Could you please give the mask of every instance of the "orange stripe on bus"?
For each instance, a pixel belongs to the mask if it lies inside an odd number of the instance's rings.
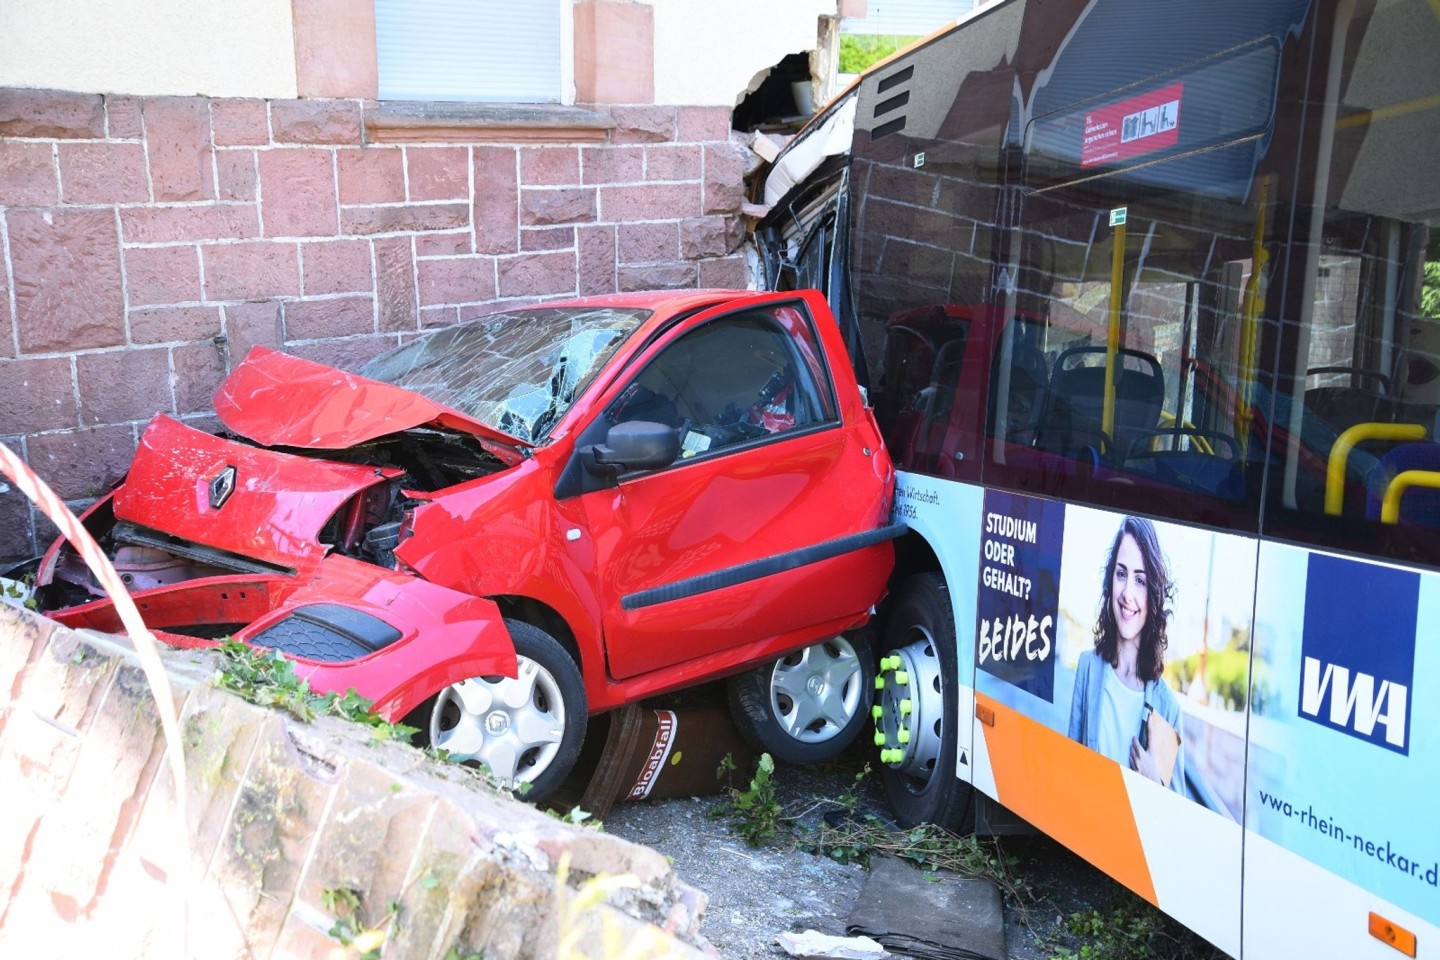
[[[1000,803],[1085,858],[1154,905],[1158,902],[1119,765],[983,694],[976,693],[977,711],[983,706],[994,713],[994,725],[981,725]]]

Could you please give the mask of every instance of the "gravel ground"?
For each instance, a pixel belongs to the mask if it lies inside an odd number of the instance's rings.
[[[786,956],[774,939],[779,932],[812,929],[839,936],[867,875],[865,868],[800,851],[784,839],[759,848],[749,847],[725,815],[714,815],[725,799],[718,796],[617,804],[604,821],[607,832],[650,846],[672,858],[680,877],[711,897],[700,931],[725,960],[752,960]],[[1012,837],[1003,841],[1003,852],[1018,859],[1018,871],[1036,893],[1025,905],[1006,897],[1006,936],[1009,960],[1045,960],[1054,952],[1045,945],[1057,941],[1066,914],[1092,904],[1104,906],[1115,884],[1057,844],[1042,837]],[[816,826],[826,811],[839,809],[830,799],[851,790],[870,753],[856,747],[835,763],[804,768],[779,765],[774,775],[778,800],[801,828]],[[861,782],[857,811],[887,816],[878,781],[872,776]]]

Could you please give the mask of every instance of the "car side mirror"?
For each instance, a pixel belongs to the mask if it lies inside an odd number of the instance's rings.
[[[680,444],[677,430],[664,424],[646,421],[629,421],[610,427],[603,444],[594,444],[581,449],[582,461],[587,471],[599,477],[614,477],[627,472],[656,469],[670,465],[679,456]]]

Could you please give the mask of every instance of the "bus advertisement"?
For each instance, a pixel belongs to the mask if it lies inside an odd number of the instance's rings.
[[[1440,956],[1440,837],[1428,805],[1440,792],[1440,700],[1424,692],[1440,680],[1440,106],[1440,7],[1426,0],[999,0],[869,70],[797,135],[767,172],[757,241],[768,287],[822,289],[838,319],[899,471],[892,519],[908,526],[884,606],[876,738],[888,793],[900,821],[984,829],[1009,815],[1054,838],[1236,958]]]

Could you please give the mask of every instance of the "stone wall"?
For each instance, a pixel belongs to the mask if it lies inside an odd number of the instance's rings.
[[[386,958],[508,957],[631,957],[693,957],[704,896],[678,881],[663,855],[603,833],[562,823],[496,792],[460,767],[436,763],[407,745],[371,743],[363,728],[336,719],[303,724],[241,701],[209,684],[206,657],[166,652],[185,742],[188,818],[179,822],[164,742],[148,687],[131,654],[113,638],[70,631],[45,619],[0,605],[0,781],[5,784],[5,816],[0,819],[0,956],[263,958],[355,957],[327,933],[337,918],[336,891],[353,891],[362,907],[356,926],[380,929]],[[555,876],[561,861],[569,861],[566,880]]]
[[[528,125],[524,117],[406,117],[374,101],[145,98],[0,88],[0,441],[13,447],[72,504],[95,497],[123,474],[144,425],[156,411],[205,422],[216,384],[257,343],[350,368],[420,330],[464,320],[506,304],[637,289],[747,286],[740,218],[743,166],[725,107],[620,106],[552,111]],[[0,559],[29,556],[53,534],[22,497],[0,491]]]

